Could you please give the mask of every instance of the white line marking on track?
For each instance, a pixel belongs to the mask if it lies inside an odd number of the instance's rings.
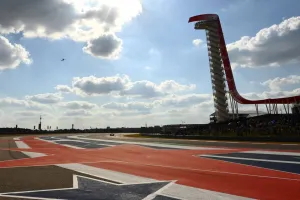
[[[21,152],[29,157],[34,158],[39,157],[46,156],[46,154],[34,152],[29,152],[23,151]],[[19,148],[30,149],[30,148],[27,144],[22,141],[15,141],[17,147]]]
[[[235,157],[225,156],[209,155],[201,155],[201,157],[214,158],[223,158],[228,159],[243,160],[258,161],[269,162],[280,163],[295,164],[299,164],[300,166],[300,162],[290,161],[274,160],[263,159],[247,158]]]
[[[161,194],[162,195],[175,198],[175,199],[194,200],[252,200],[252,199],[244,197],[232,195],[224,193],[208,190],[197,188],[182,185],[176,184],[174,184],[170,187],[165,189]]]
[[[251,200],[248,198],[227,194],[208,190],[196,188],[177,184],[173,183],[175,184],[171,184],[161,192],[161,195],[174,197],[175,198],[181,198],[187,200],[194,200],[213,199],[217,199],[221,198],[223,200],[228,200],[232,199],[239,200],[239,199],[244,200]],[[157,180],[142,177],[124,173],[103,169],[82,164],[77,164],[66,164],[56,165],[64,168],[76,171],[81,173],[90,175],[98,177],[128,184],[139,184],[146,183],[157,182]]]
[[[228,150],[230,148],[226,148],[208,147],[202,147],[190,146],[180,145],[162,144],[157,143],[139,142],[133,142],[125,141],[113,140],[101,139],[87,138],[83,138],[75,136],[69,136],[69,138],[73,138],[78,139],[85,140],[100,141],[100,143],[103,142],[112,142],[122,144],[129,144],[140,145],[144,145],[158,147],[165,147],[174,148],[183,149],[200,150],[223,150],[227,149]]]
[[[22,141],[15,141],[16,144],[18,148],[29,149],[30,149],[30,148],[27,144]]]
[[[82,173],[98,177],[106,179],[115,180],[115,181],[128,184],[137,183],[151,182],[156,181],[153,179],[145,178],[133,175],[129,175],[124,173],[118,172],[113,171],[99,168],[82,164],[73,163],[71,164],[58,164],[57,166],[76,171]]]
[[[257,142],[259,143],[249,143],[252,144],[260,144],[258,145],[264,144],[268,144],[266,143],[261,143]],[[247,144],[247,143],[246,142],[246,144]]]
[[[244,151],[240,153],[249,153],[264,154],[278,155],[282,155],[295,156],[300,156],[300,152],[288,152],[272,151],[267,151],[259,150],[256,150],[252,151]]]
[[[155,198],[156,196],[161,194],[163,190],[164,190],[172,186],[176,181],[173,181],[169,183],[155,192],[142,199],[143,200],[151,200]]]
[[[241,143],[239,142],[228,142],[224,141],[224,143]]]
[[[86,149],[84,148],[75,146],[66,144],[61,144],[57,143],[60,145],[65,146],[70,148],[79,149]]]
[[[176,184],[171,184],[162,191],[161,195],[168,196],[176,198],[181,198],[186,200],[219,199],[223,200],[228,199],[237,199],[250,200],[250,198],[247,198],[213,191],[197,188]],[[129,182],[133,183],[142,182],[150,182],[154,181],[157,182],[157,180],[132,175],[114,171],[108,170],[103,169],[82,164],[57,164],[57,166],[69,169],[80,172],[85,174],[89,174],[93,176],[104,177],[111,180],[118,180],[123,179],[123,181],[118,181],[124,183]],[[214,172],[210,170],[205,170],[193,169],[199,171]],[[252,176],[247,174],[239,174],[231,173],[229,174]],[[169,166],[161,166],[159,167],[176,168]],[[29,199],[45,199],[43,198],[34,198],[30,197]],[[225,172],[215,171],[217,173],[229,173]],[[269,178],[280,178],[278,177],[266,177]],[[128,164],[133,164],[132,162]],[[283,177],[279,179],[284,179]],[[291,178],[287,180],[292,180]],[[295,181],[300,181],[299,179]],[[23,199],[28,199],[26,197]],[[180,168],[183,169],[185,168]],[[10,196],[13,197],[15,196]]]
[[[80,147],[64,144],[61,144],[54,142],[56,141],[45,140],[37,137],[34,139],[40,140],[46,142],[53,143],[53,144],[65,146],[70,148],[79,149],[85,149]]]

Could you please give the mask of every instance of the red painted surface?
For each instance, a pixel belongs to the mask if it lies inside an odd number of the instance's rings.
[[[92,166],[160,180],[177,180],[178,185],[179,184],[231,194],[258,199],[300,199],[300,175],[272,170],[231,163],[205,158],[197,157],[196,155],[225,153],[238,152],[240,149],[208,150],[167,150],[155,149],[134,145],[122,145],[98,149],[76,149],[34,139],[29,137],[23,141],[33,149],[10,149],[16,151],[27,151],[47,154],[47,156],[35,158],[30,158],[0,162],[0,168],[6,167],[37,166],[71,163],[81,163]]]
[[[215,17],[219,25],[218,34],[219,34],[221,55],[224,67],[227,82],[229,90],[232,96],[238,103],[245,104],[288,104],[295,103],[300,101],[300,95],[282,98],[271,99],[251,100],[246,99],[240,95],[238,91],[237,90],[229,58],[223,33],[222,28],[220,21],[219,16],[215,14],[203,14],[205,15],[200,15],[191,17],[188,22],[194,22],[198,21],[209,20],[213,17]]]
[[[200,171],[184,169],[174,169],[167,167],[148,166],[129,163],[98,163],[89,165],[122,172],[151,178],[159,180],[177,180],[176,183],[209,190],[247,197],[258,199],[282,200],[283,199],[300,199],[300,180],[295,181],[260,177],[255,177],[232,174],[228,174],[216,172]],[[241,170],[239,165],[237,165],[230,170],[232,171],[236,170]],[[227,163],[218,163],[219,166],[224,165],[224,168]],[[244,171],[244,173],[252,173],[248,171]],[[203,163],[208,161],[200,160]],[[211,164],[212,168],[214,166],[212,162]]]

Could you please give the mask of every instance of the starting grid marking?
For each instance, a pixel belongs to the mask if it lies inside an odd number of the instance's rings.
[[[187,186],[179,184],[176,184],[176,180],[173,181],[169,180],[165,181],[170,182],[167,186],[162,188],[151,195],[148,196],[143,200],[167,199],[174,200],[179,200],[183,199],[188,200],[216,199],[229,200],[231,199],[236,200],[251,200],[252,198],[243,197],[215,191]],[[56,166],[71,170],[88,175],[100,178],[117,181],[123,184],[134,184],[153,183],[157,183],[158,180],[143,177],[124,173],[100,168],[77,163],[72,163],[68,164],[56,164]],[[41,192],[60,191],[64,189],[52,189],[50,190],[24,191],[22,192],[4,193],[0,194],[0,196],[7,197],[35,199],[49,199],[47,198],[40,198],[36,197],[30,198],[17,195],[23,194],[25,195],[29,193]],[[31,149],[25,142],[21,141],[16,141],[17,148]],[[45,154],[41,154],[28,152],[24,152],[27,156],[32,158],[42,156],[48,156]],[[73,182],[74,186],[74,189],[78,188],[77,175]],[[54,143],[58,140],[50,140],[50,141],[38,138],[35,139]],[[87,141],[82,143],[88,143]],[[162,180],[158,181],[162,183]],[[62,140],[66,141],[65,139]]]
[[[284,194],[297,197],[291,199],[300,199],[300,191],[298,196],[296,190],[299,191],[300,183],[300,152],[284,152],[261,150],[243,151],[239,149],[220,148],[185,146],[169,144],[138,142],[120,141],[116,141],[101,139],[85,138],[77,136],[60,136],[56,137],[37,137],[31,139],[37,141],[32,141],[26,144],[26,140],[22,141],[22,138],[15,140],[17,147],[24,149],[24,154],[30,158],[45,157],[37,159],[57,159],[57,161],[47,165],[56,166],[76,172],[125,184],[153,183],[154,184],[160,181],[169,182],[168,187],[165,187],[160,191],[149,196],[144,199],[155,200],[159,199],[170,200],[219,199],[263,199],[267,197],[256,196],[256,189],[258,195],[262,195],[266,191],[270,196],[273,191],[258,185],[259,183],[265,186],[270,185],[276,185],[283,188],[287,187],[296,194],[291,193]],[[124,144],[133,144],[153,148],[146,151],[150,159],[135,159],[142,155],[134,155],[118,154],[113,147],[116,146]],[[46,146],[45,142],[68,147],[72,149],[62,149],[56,153],[52,144],[48,151],[47,148],[39,148],[39,141]],[[183,159],[178,159],[177,152],[172,149],[183,150],[201,150],[204,154],[195,156],[194,153],[185,156],[183,152],[187,153],[190,151],[182,151],[181,155]],[[232,189],[230,191],[222,190],[224,180],[221,180],[223,176],[227,176],[228,186]],[[37,144],[37,151],[41,150],[46,153],[32,152],[26,152],[26,149],[31,149],[30,144]],[[200,182],[200,185],[186,184],[179,182],[183,180],[191,181],[194,183]],[[61,156],[68,156],[68,163],[60,163]],[[284,199],[279,190],[279,196],[271,199]],[[246,192],[238,193],[239,188],[243,191],[251,190],[250,194]],[[164,152],[168,152],[167,157],[163,159]],[[100,148],[111,147],[113,148],[102,150]],[[75,160],[71,158],[73,154],[76,154]],[[100,152],[106,152],[103,158]],[[168,180],[158,177],[169,177]],[[158,151],[165,148],[168,151]],[[54,155],[50,155],[48,152],[52,151]],[[65,189],[59,189],[56,191],[62,191]],[[45,194],[51,192],[48,189]],[[138,149],[137,151],[143,151],[143,149]],[[28,191],[33,193],[39,191]],[[4,196],[10,195],[2,193]],[[109,156],[112,151],[112,157]],[[120,157],[114,157],[116,154]],[[267,169],[266,173],[262,171]],[[288,191],[286,188],[282,191]],[[154,161],[158,158],[158,162]],[[43,164],[35,166],[43,166]],[[86,182],[88,178],[84,178]]]
[[[200,155],[200,157],[204,157],[219,160],[241,164],[264,168],[292,173],[300,175],[300,153],[296,152],[289,152],[267,151],[255,150],[253,151],[245,151],[234,153],[221,154],[207,155]]]
[[[87,143],[87,144],[91,143],[85,140],[102,141],[110,141],[111,143],[115,143],[119,144],[120,143],[127,144],[131,144],[146,145],[160,147],[166,147],[182,149],[193,149],[196,147],[191,147],[182,145],[178,146],[172,144],[171,146],[165,144],[163,145],[164,146],[151,143],[135,142],[115,141],[111,142],[111,140],[97,139],[89,138],[78,136],[55,136],[51,137],[42,137],[38,138],[48,142],[53,141],[53,143],[58,144],[58,143],[55,142],[63,142],[59,144],[67,146],[72,147],[72,145],[68,144],[62,144],[64,142],[75,142],[74,139],[76,139],[76,142],[81,143]],[[275,143],[269,142],[271,143],[259,142],[251,142],[227,141],[223,141],[203,140],[189,140],[192,141],[199,141],[209,143],[218,143],[239,144],[245,144],[266,145],[275,145],[292,146],[296,146],[300,145],[300,143]],[[15,137],[14,140],[17,141],[21,141],[20,137]],[[114,145],[103,144],[101,145],[108,146],[116,146]],[[73,148],[76,148],[76,146],[73,146]]]
[[[37,139],[69,147],[74,148],[82,149],[87,148],[100,148],[111,147],[119,145],[126,144],[140,145],[146,147],[154,148],[159,149],[176,149],[180,150],[184,149],[195,150],[209,150],[228,149],[228,148],[206,147],[199,147],[182,145],[168,144],[157,143],[139,142],[120,141],[116,141],[101,139],[85,138],[78,136],[68,136],[67,139],[64,135],[63,137],[41,137],[37,138]]]

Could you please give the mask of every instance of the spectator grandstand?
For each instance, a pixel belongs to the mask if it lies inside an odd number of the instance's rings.
[[[199,124],[188,124],[166,125],[162,127],[162,134],[178,136],[181,135],[195,135],[218,136],[279,136],[300,137],[300,115],[290,114],[267,114],[258,116],[250,117],[244,114],[242,117],[237,120],[232,120],[225,122],[221,123]]]

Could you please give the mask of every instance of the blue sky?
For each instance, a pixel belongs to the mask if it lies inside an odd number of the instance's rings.
[[[79,35],[79,30],[68,30],[74,24],[68,23],[72,16],[64,16],[55,22],[58,11],[50,9],[47,20],[37,20],[41,12],[33,11],[32,18],[17,12],[12,18],[2,16],[12,16],[7,12],[2,11],[0,23],[4,28],[0,35],[8,40],[11,45],[20,44],[28,54],[27,58],[31,60],[31,64],[22,62],[16,66],[12,67],[13,60],[23,59],[24,55],[11,56],[10,62],[0,62],[0,97],[2,101],[2,116],[8,116],[0,126],[10,126],[21,120],[21,126],[30,128],[37,120],[40,113],[48,117],[48,123],[61,127],[69,127],[71,123],[75,122],[92,126],[120,126],[125,124],[129,126],[140,126],[148,120],[150,124],[167,123],[179,123],[182,119],[188,123],[206,123],[213,107],[210,97],[211,87],[205,36],[205,31],[195,31],[192,24],[187,23],[189,17],[197,14],[214,13],[220,16],[227,44],[232,63],[237,64],[234,73],[239,91],[249,97],[255,94],[259,97],[272,96],[279,92],[284,95],[299,93],[300,83],[299,56],[296,54],[291,56],[290,52],[300,52],[299,42],[292,42],[300,36],[299,1],[293,0],[282,1],[278,0],[217,0],[207,1],[191,0],[187,1],[133,0],[126,3],[116,0],[116,4],[109,6],[118,8],[115,18],[121,22],[117,25],[109,23],[108,18],[99,17],[105,10],[108,1],[86,0],[85,14],[90,14],[85,25],[91,30],[91,34]],[[248,47],[240,43],[233,47],[234,42],[240,41],[243,36],[255,37],[258,32],[269,27],[282,24],[285,20],[289,20],[279,28],[268,29],[270,34],[265,37],[256,37],[257,44],[248,40]],[[27,0],[14,10],[22,9],[25,4],[46,10],[50,2],[36,4],[36,0]],[[92,25],[94,18],[100,24],[109,28],[108,32]],[[285,43],[289,48],[285,51],[288,57],[278,56]],[[90,42],[96,50],[89,53],[83,50]],[[67,93],[54,88],[58,85],[63,85],[71,90]],[[9,0],[0,2],[0,11],[9,5]],[[16,49],[6,50],[3,44],[0,50],[13,54]],[[65,107],[70,102],[79,104],[76,108]],[[38,26],[48,30],[41,35],[37,30]],[[203,42],[196,47],[193,43],[197,38]],[[95,105],[90,108],[82,106],[84,102]],[[54,0],[53,4],[66,3],[62,0]],[[245,59],[239,59],[243,57],[252,58],[250,65]],[[72,1],[68,1],[72,8],[78,5]],[[12,32],[9,28],[19,29],[18,33]],[[93,8],[97,11],[97,15],[91,15]],[[39,107],[36,111],[27,104]],[[278,67],[270,67],[270,63],[276,63]],[[73,77],[80,77],[75,85]],[[25,105],[21,106],[14,107],[15,103]],[[43,101],[54,97],[54,101]],[[103,39],[103,34],[110,35]],[[18,28],[21,23],[24,28]],[[281,29],[284,34],[279,35]],[[102,51],[111,55],[104,55]],[[61,62],[62,57],[67,60]],[[59,25],[60,19],[63,25]],[[288,29],[294,26],[294,30]]]

